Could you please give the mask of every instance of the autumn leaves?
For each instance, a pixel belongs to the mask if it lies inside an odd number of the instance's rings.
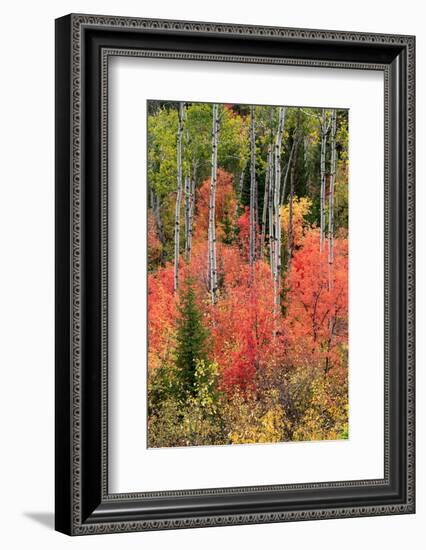
[[[149,441],[152,446],[194,445],[338,438],[347,437],[348,273],[347,207],[348,141],[347,114],[344,110],[190,103],[151,102],[148,120],[148,178],[150,205],[148,216],[148,361]]]

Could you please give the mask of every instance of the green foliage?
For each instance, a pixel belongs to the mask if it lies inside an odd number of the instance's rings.
[[[231,110],[223,107],[220,116],[220,124],[218,150],[218,163],[223,169],[231,173],[239,173],[244,165],[246,164],[249,156],[249,149],[248,126],[246,118],[236,114]]]
[[[193,286],[193,282],[189,278],[184,281],[183,288],[180,293],[179,309],[179,315],[177,323],[177,338],[176,361],[177,376],[179,380],[180,392],[183,397],[189,394],[195,395],[196,390],[196,368],[197,362],[207,360],[207,340],[208,334],[203,325],[201,313],[197,305],[195,292]]]
[[[244,224],[238,218],[250,201],[250,105],[219,105],[218,167],[228,173],[228,188],[224,191],[224,179],[219,179],[216,198],[216,221],[219,271],[218,278],[222,296],[212,308],[206,292],[207,227],[200,223],[208,218],[212,146],[212,103],[187,103],[184,116],[182,150],[183,175],[195,182],[195,199],[193,246],[191,259],[181,263],[179,295],[173,292],[174,235],[177,176],[177,148],[178,102],[151,101],[148,105],[148,183],[160,203],[161,243],[158,236],[158,217],[149,212],[149,275],[154,281],[161,270],[161,284],[156,295],[157,316],[154,334],[160,342],[150,341],[150,366],[148,376],[148,443],[150,447],[251,443],[348,438],[348,398],[347,373],[343,370],[326,372],[320,358],[310,358],[310,347],[322,347],[315,338],[309,343],[307,337],[318,329],[317,318],[300,328],[301,335],[298,341],[290,326],[297,316],[302,317],[316,286],[303,294],[303,300],[291,319],[286,318],[287,299],[282,301],[283,324],[272,339],[270,328],[273,308],[268,306],[268,284],[257,294],[250,285],[232,301],[232,293],[239,289],[249,271],[245,258]],[[285,174],[294,140],[301,136],[295,156],[292,234],[294,250],[302,249],[308,232],[316,238],[319,224],[320,166],[320,109],[289,107],[286,111],[280,162],[283,179]],[[348,217],[348,119],[346,110],[337,110],[337,164],[334,226],[337,237],[347,237]],[[255,106],[257,212],[261,220],[268,151],[274,140],[278,121],[279,107]],[[282,237],[282,298],[291,292],[291,272],[286,267],[287,242],[290,223],[288,196],[291,180],[287,180],[286,194],[281,211]],[[243,374],[254,371],[254,382],[238,388],[225,383],[229,357],[233,367],[240,361]],[[256,264],[260,280],[269,281],[267,242],[264,256]],[[241,173],[245,169],[241,200],[235,202]],[[340,348],[339,365],[347,365],[347,347]],[[325,157],[327,177],[330,165],[330,146]],[[232,315],[238,320],[223,331]],[[218,199],[225,195],[230,198],[222,201],[219,216]],[[184,237],[183,228],[180,232],[182,253]],[[180,225],[184,228],[184,206]],[[256,326],[256,335],[251,333],[252,324]],[[260,356],[262,346],[269,350]]]
[[[349,427],[348,422],[344,422],[342,425],[342,429],[341,430],[339,439],[348,439],[349,437]]]
[[[311,440],[343,439],[347,438],[348,424],[348,415],[347,386],[338,382],[331,377],[329,378],[322,375],[314,378],[309,387],[308,399],[306,405],[296,428],[293,433],[293,439],[302,441]]]
[[[230,211],[229,205],[225,205],[224,217],[222,222],[223,234],[222,241],[226,244],[230,245],[234,243],[237,237],[237,227],[234,222],[234,220]]]
[[[148,115],[148,180],[152,189],[162,198],[176,189],[177,167],[177,143],[178,113],[177,109],[163,107],[153,115]]]
[[[346,181],[342,180],[337,181],[335,188],[335,207],[334,214],[335,226],[335,230],[342,229],[347,233],[348,223],[349,208],[348,199],[349,201],[348,192],[348,186]],[[328,212],[328,206],[327,208],[327,214]]]
[[[348,409],[347,386],[334,376],[325,376],[322,369],[265,366],[258,375],[257,391],[227,393],[219,388],[220,372],[219,364],[197,359],[195,367],[193,392],[182,395],[181,390],[181,381],[178,369],[171,365],[155,369],[149,376],[148,390],[149,416],[148,424],[149,446],[154,447],[250,443],[265,443],[348,438]]]
[[[348,119],[346,113],[339,111],[337,113],[337,126],[336,139],[338,150],[339,158],[344,161],[348,161],[348,146],[349,140]]]
[[[196,362],[195,377],[195,396],[194,398],[197,404],[209,414],[214,414],[217,412],[217,408],[220,398],[220,394],[218,390],[219,374],[219,368],[217,363],[208,363],[204,360],[199,360]]]
[[[204,103],[194,103],[187,106],[184,124],[184,171],[191,174],[195,178],[197,183],[207,178],[210,174],[212,115],[212,105]]]
[[[280,442],[285,440],[284,428],[285,426],[285,412],[278,400],[278,392],[274,391],[270,391],[262,393],[261,397],[250,394],[246,395],[242,395],[237,393],[233,395],[232,400],[227,402],[224,413],[227,419],[227,424],[229,427],[229,439],[232,444],[245,443],[267,443]]]
[[[156,414],[162,406],[162,404],[169,400],[178,401],[181,393],[180,382],[175,365],[171,364],[172,365],[162,365],[156,368],[148,370],[148,415]]]
[[[153,101],[148,103],[148,178],[149,186],[159,198],[161,206],[161,217],[165,235],[163,251],[164,260],[173,260],[173,238],[175,219],[175,203],[177,183],[177,149],[178,103],[172,102]],[[183,130],[183,175],[189,175],[195,182],[196,191],[200,187],[203,181],[211,175],[211,149],[212,103],[188,103],[185,108]],[[249,151],[247,117],[220,104],[219,109],[220,124],[219,131],[218,160],[219,166],[231,173],[240,173],[247,162]],[[180,236],[182,243],[184,237],[183,230]]]
[[[203,360],[196,360],[194,376],[194,386],[192,394],[186,394],[183,398],[179,389],[181,382],[177,369],[169,368],[169,378],[164,379],[164,373],[156,372],[150,379],[148,389],[149,412],[148,421],[148,442],[150,447],[161,447],[199,445],[220,444],[223,440],[224,427],[219,414],[221,395],[218,389],[219,372],[217,363],[208,363]],[[161,394],[157,389],[161,385]]]

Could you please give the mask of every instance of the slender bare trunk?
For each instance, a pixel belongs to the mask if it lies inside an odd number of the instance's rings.
[[[270,260],[271,273],[273,280],[275,277],[275,262],[274,221],[274,205],[275,185],[273,163],[274,165],[274,156],[271,148],[271,161],[269,175],[268,205],[268,226],[269,230],[268,237],[269,244]]]
[[[272,154],[272,150],[270,145],[268,149],[267,163],[265,175],[264,197],[262,214],[261,231],[260,256],[262,259],[264,255],[265,240],[266,234],[266,225],[268,206],[269,199],[270,179],[271,174]]]
[[[328,261],[331,266],[334,260],[334,196],[336,173],[337,156],[336,143],[336,139],[337,119],[335,108],[332,112],[331,125],[331,164],[330,168],[329,191],[328,236]]]
[[[249,235],[250,247],[249,258],[251,269],[251,275],[253,280],[254,263],[256,256],[256,212],[255,214],[256,206],[256,164],[255,141],[255,110],[254,106],[251,106],[250,139],[250,147],[251,151],[250,158],[250,209],[249,213],[250,229]]]
[[[279,310],[281,286],[281,224],[280,193],[281,173],[281,152],[282,136],[284,128],[285,118],[285,107],[279,107],[279,116],[277,132],[275,142],[275,158],[274,189],[274,195],[273,199],[274,213],[274,244],[275,250],[274,254],[275,258],[274,281],[274,304],[275,314],[277,315]]]
[[[293,143],[291,148],[287,165],[283,181],[281,192],[280,204],[283,205],[284,203],[285,197],[286,187],[291,165],[294,152],[295,142],[293,139]]]
[[[212,279],[211,281],[212,273],[212,266],[211,233],[211,225],[209,220],[208,229],[208,247],[207,268],[207,273],[208,289],[210,293],[212,301],[213,303],[214,295],[212,292]]]
[[[307,164],[308,146],[308,139],[306,135],[303,140],[304,150],[303,157],[304,155],[304,165],[306,169]]]
[[[218,108],[218,104],[213,104],[212,121],[212,146],[211,169],[211,181],[210,192],[209,215],[208,242],[208,260],[209,278],[211,298],[212,303],[215,304],[217,297],[217,271],[216,248],[215,217],[215,199],[217,180],[217,161],[218,139],[219,123]]]
[[[296,162],[297,154],[296,156],[299,140],[299,136],[294,138],[292,149],[294,148],[294,156],[291,163],[290,184],[289,209],[289,228],[288,232],[287,253],[287,269],[290,270],[293,250],[293,210],[294,188],[294,179]]]
[[[194,178],[189,181],[189,204],[188,225],[188,229],[187,252],[187,261],[190,261],[191,257],[192,244],[193,230],[193,222],[195,206],[195,180]]]
[[[191,180],[188,174],[185,178],[185,187],[184,185],[185,191],[185,259],[188,263],[190,252],[190,233],[191,211]]]
[[[259,214],[258,209],[259,205],[258,198],[258,182],[255,177],[254,194],[254,234],[255,256],[255,261],[259,256],[259,244],[258,240],[259,236]]]
[[[325,200],[326,178],[326,157],[327,135],[328,131],[327,124],[327,116],[326,111],[325,109],[322,110],[321,125],[321,141],[320,164],[321,179],[320,196],[320,251],[322,252],[324,243],[325,223]]]
[[[337,155],[336,144],[337,116],[336,110],[333,108],[331,115],[331,137],[330,141],[331,155],[330,166],[329,189],[329,196],[328,229],[328,286],[330,290],[333,286],[333,276],[334,246],[334,194],[336,174]],[[334,331],[336,323],[336,319],[334,316],[329,318],[329,325],[330,335],[328,345],[328,349],[330,349],[334,338]],[[329,358],[327,357],[325,368],[325,375],[331,367]]]
[[[176,292],[179,286],[179,267],[180,245],[180,217],[182,193],[182,146],[183,124],[185,105],[183,102],[179,102],[178,120],[177,143],[177,192],[175,208],[175,221],[174,244],[174,291]]]

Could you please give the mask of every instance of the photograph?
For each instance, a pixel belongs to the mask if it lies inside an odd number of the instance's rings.
[[[350,438],[348,385],[349,373],[348,292],[349,232],[349,110],[330,106],[288,106],[215,103],[151,99],[147,101],[147,240],[148,308],[147,339],[147,374],[147,447],[152,448],[342,440]]]
[[[72,536],[123,534],[123,545],[131,532],[191,531],[195,537],[205,528],[243,526],[301,522],[304,536],[295,524],[282,527],[293,543],[359,546],[350,517],[370,527],[386,549],[403,545],[409,523],[402,516],[416,514],[415,367],[415,306],[416,30],[402,12],[389,24],[378,7],[365,24],[365,10],[328,10],[312,2],[309,22],[296,5],[297,19],[277,5],[233,16],[227,3],[228,22],[221,22],[217,5],[211,7],[215,22],[179,5],[177,20],[170,11],[132,16],[72,13],[55,18],[55,433],[55,531]],[[21,167],[29,167],[28,190],[40,195],[31,173],[38,162],[13,162],[12,184]],[[33,200],[22,201],[22,185],[7,185],[8,190],[17,190],[24,213],[11,218],[20,226]],[[306,528],[330,519],[334,535],[324,538]],[[32,231],[22,237],[37,235],[36,262],[25,256],[24,270],[39,263],[39,233]],[[13,71],[13,77],[28,87],[28,71]],[[39,403],[39,393],[32,384],[20,385]],[[44,156],[45,140],[31,138],[31,151],[41,143]],[[27,371],[41,377],[30,356]],[[31,341],[12,349],[34,351]],[[20,328],[32,308],[17,317]],[[42,460],[51,476],[53,462]],[[214,549],[224,543],[208,538]],[[383,525],[384,539],[374,525]]]

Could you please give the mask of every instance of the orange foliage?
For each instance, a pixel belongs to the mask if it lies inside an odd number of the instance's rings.
[[[167,364],[170,359],[170,353],[174,346],[176,317],[177,313],[176,302],[173,291],[173,266],[169,264],[163,268],[159,268],[155,274],[148,274],[148,361],[149,367],[156,367],[163,363]]]
[[[257,369],[264,367],[275,353],[281,342],[281,337],[273,334],[277,323],[272,314],[273,308],[273,290],[269,266],[263,261],[256,262],[253,281],[251,281],[250,268],[248,264],[243,262],[242,256],[235,250],[229,251],[224,262],[230,264],[230,270],[225,270],[224,285],[224,290],[217,305],[212,312],[212,332],[214,343],[214,359],[222,368],[222,386],[227,389],[231,389],[235,386],[245,389],[252,386]],[[234,269],[239,262],[239,270]]]
[[[306,367],[345,376],[348,330],[347,322],[348,310],[348,243],[346,238],[335,237],[334,264],[328,265],[327,241],[321,254],[319,250],[319,232],[317,228],[304,227],[303,217],[307,208],[296,201],[294,213],[294,234],[296,246],[291,264],[290,272],[284,275],[282,311],[274,318],[273,285],[268,261],[257,260],[252,278],[248,257],[249,222],[246,210],[237,221],[239,232],[238,242],[230,245],[217,240],[218,284],[218,301],[213,307],[210,300],[207,275],[207,233],[210,180],[206,180],[198,191],[194,238],[190,262],[186,263],[181,257],[179,280],[191,277],[210,340],[210,359],[220,365],[220,387],[228,391],[254,388],[256,372],[266,367]],[[172,360],[175,344],[178,297],[173,294],[173,264],[169,263],[148,276],[148,302],[149,366],[154,367]],[[216,225],[220,236],[220,225],[228,209],[233,214],[235,207],[235,195],[232,189],[232,176],[219,169],[216,203]],[[149,242],[156,248],[155,232],[150,227]],[[287,234],[286,215],[284,211],[283,232]]]
[[[236,205],[235,193],[233,187],[233,176],[222,169],[218,169],[215,202],[216,236],[219,241],[223,236],[223,229],[222,225],[226,216],[233,216]],[[208,230],[211,178],[207,178],[203,183],[196,193],[196,212],[194,220],[194,240],[206,239]]]
[[[335,239],[334,263],[329,266],[327,257],[328,253],[326,241],[322,254],[319,250],[319,232],[315,228],[306,233],[302,247],[295,252],[286,283],[288,288],[285,301],[286,309],[286,330],[290,343],[292,358],[296,365],[311,364],[323,367],[326,371],[333,367],[347,365],[342,360],[342,353],[347,345],[348,328],[347,324],[348,306],[348,246],[347,239]]]
[[[237,220],[238,234],[238,239],[240,247],[244,257],[245,261],[249,261],[250,245],[250,220],[249,209],[246,207],[241,215]]]

